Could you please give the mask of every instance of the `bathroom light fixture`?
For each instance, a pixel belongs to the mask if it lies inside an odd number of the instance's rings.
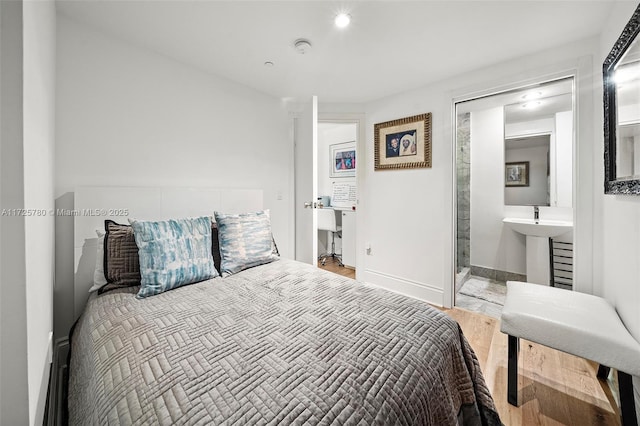
[[[351,20],[351,16],[348,14],[344,12],[337,14],[334,21],[334,22],[336,26],[340,28],[344,28],[348,26],[349,25]]]
[[[537,107],[541,105],[543,103],[540,101],[533,101],[535,102],[530,102],[522,104],[522,108],[528,109],[532,109]]]
[[[311,44],[308,40],[304,39],[297,39],[294,43],[294,47],[299,54],[306,54],[311,48]]]
[[[537,99],[543,96],[541,91],[536,91],[538,92],[531,92],[524,94],[521,98],[524,100]]]

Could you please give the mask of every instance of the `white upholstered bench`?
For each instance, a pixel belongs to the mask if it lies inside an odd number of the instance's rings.
[[[632,376],[640,376],[640,345],[627,330],[612,305],[602,298],[592,295],[535,284],[521,282],[509,281],[507,285],[507,295],[501,318],[501,332],[508,334],[508,370],[507,399],[511,405],[518,406],[518,391],[517,386],[519,337],[531,341],[599,363],[598,378],[607,378],[610,368],[616,369],[618,373],[622,425],[637,425],[633,391]]]

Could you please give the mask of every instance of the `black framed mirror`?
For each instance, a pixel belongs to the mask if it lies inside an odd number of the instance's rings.
[[[640,5],[639,5],[616,42],[603,64],[604,108],[604,142],[605,194],[635,194],[640,195],[640,37],[636,37],[640,31]]]

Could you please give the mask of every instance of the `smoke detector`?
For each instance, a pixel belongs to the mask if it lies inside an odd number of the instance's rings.
[[[304,39],[299,39],[294,42],[294,47],[299,54],[305,54],[311,50],[311,44],[308,40]]]

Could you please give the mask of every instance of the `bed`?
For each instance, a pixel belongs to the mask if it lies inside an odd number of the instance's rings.
[[[224,215],[216,211],[214,216],[175,220],[131,221],[131,225],[119,224],[112,220],[76,218],[75,239],[83,242],[76,272],[75,299],[79,317],[70,335],[68,410],[70,425],[199,425],[382,424],[405,425],[500,425],[500,420],[474,354],[454,319],[421,301],[387,291],[292,260],[280,258],[271,229],[269,211]],[[195,201],[184,204],[165,201],[182,192],[171,190],[89,188],[76,191],[76,207],[119,203],[136,212],[185,205],[194,210]],[[91,284],[86,277],[97,246],[94,275],[107,280],[82,303]],[[183,272],[204,271],[212,279],[197,280],[189,279],[176,286],[164,283],[166,277],[183,277]],[[233,200],[236,210],[246,206],[247,193],[223,190],[221,200]],[[103,222],[102,244],[89,237],[91,227]],[[190,200],[202,199],[203,190],[191,191]],[[250,204],[260,204],[258,193],[253,193]],[[201,205],[199,211],[211,211],[211,205]]]
[[[229,276],[189,285],[144,300],[135,299],[136,286],[91,296],[72,336],[69,394],[69,424],[343,424],[468,425],[501,424],[476,359],[457,323],[445,314],[417,300],[377,289],[299,262],[283,259]]]

